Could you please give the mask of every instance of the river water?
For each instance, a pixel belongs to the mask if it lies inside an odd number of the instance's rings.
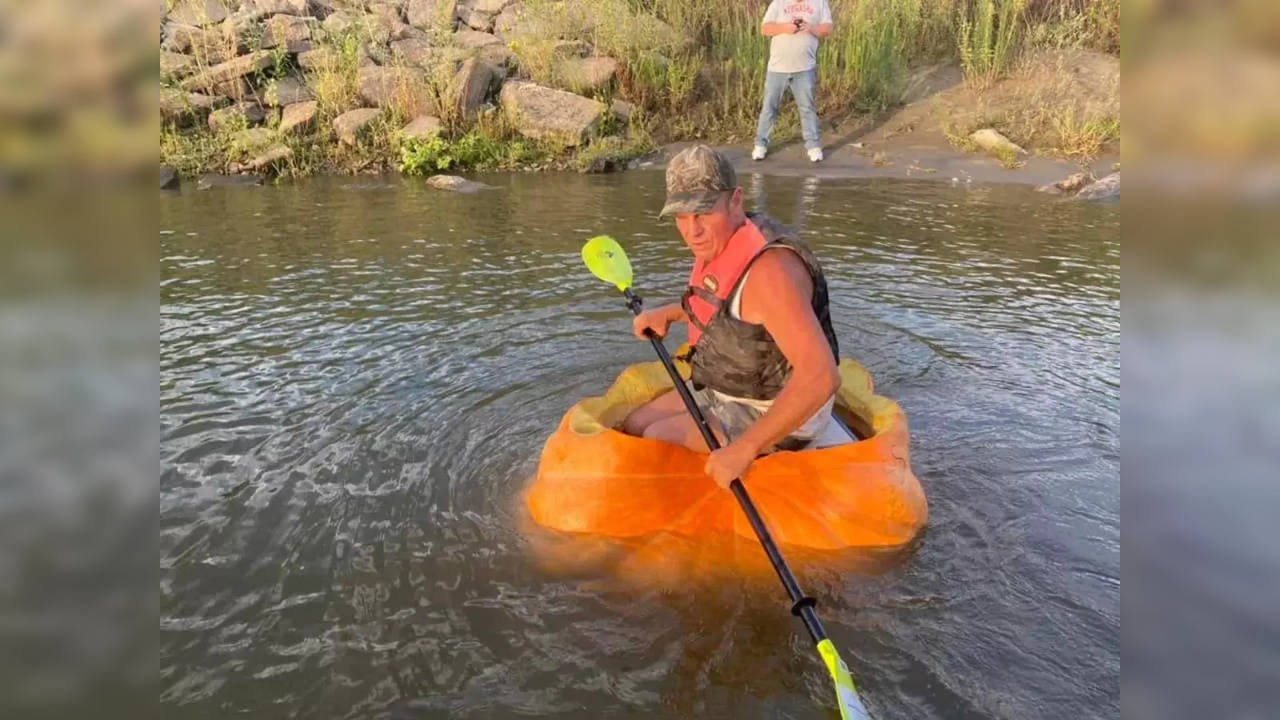
[[[587,236],[609,232],[630,251],[639,292],[655,301],[677,298],[690,260],[670,222],[657,219],[663,177],[649,170],[606,176],[535,174],[481,177],[497,189],[458,196],[399,179],[329,178],[274,187],[190,189],[161,196],[161,701],[171,715],[185,717],[836,717],[829,682],[779,586],[720,581],[645,593],[553,574],[534,560],[520,517],[519,494],[534,472],[542,443],[575,398],[602,392],[625,364],[652,360],[649,345],[634,340],[617,294],[584,271],[578,253]],[[919,544],[892,566],[819,579],[819,612],[876,718],[1110,718],[1119,714],[1119,208],[1061,201],[1021,188],[743,176],[749,202],[797,228],[824,262],[843,354],[860,360],[911,419],[913,466],[930,500],[930,523]]]

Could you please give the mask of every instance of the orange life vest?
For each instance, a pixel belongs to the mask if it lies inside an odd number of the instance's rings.
[[[757,226],[750,220],[746,220],[732,236],[723,251],[709,262],[695,261],[684,300],[685,309],[690,318],[689,331],[689,341],[691,345],[696,345],[704,330],[716,312],[729,298],[741,277],[758,254],[763,251],[768,242]]]

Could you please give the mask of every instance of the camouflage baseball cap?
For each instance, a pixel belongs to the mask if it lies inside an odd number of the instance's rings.
[[[671,159],[666,170],[666,202],[659,216],[677,213],[698,213],[705,212],[715,205],[723,193],[734,190],[737,186],[736,172],[727,158],[706,145],[698,144],[684,149]]]

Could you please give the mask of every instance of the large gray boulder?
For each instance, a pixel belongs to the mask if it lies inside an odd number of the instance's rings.
[[[494,32],[501,36],[506,37],[516,29],[520,19],[520,15],[522,8],[522,4],[517,1],[506,6],[497,16],[494,23]]]
[[[585,58],[567,58],[559,61],[555,67],[555,76],[562,86],[577,93],[593,93],[607,87],[616,76],[619,66],[617,61],[608,57],[597,56]]]
[[[348,111],[334,119],[332,124],[335,133],[341,142],[348,145],[356,145],[359,139],[382,114],[382,110],[367,108],[361,108]]]
[[[161,77],[174,77],[179,78],[190,74],[195,68],[194,58],[185,54],[166,51],[160,51],[159,66]]]
[[[274,107],[281,107],[314,99],[312,94],[300,78],[290,75],[269,81],[261,90],[262,101],[267,105]]]
[[[312,30],[319,25],[315,19],[284,14],[278,14],[269,18],[263,26],[262,46],[266,48],[273,48],[284,46],[287,52],[298,53],[311,49]]]
[[[503,44],[503,41],[495,35],[464,28],[453,35],[453,39],[454,43],[461,47],[471,49],[477,49],[482,48],[488,45],[499,44]]]
[[[219,0],[182,0],[173,7],[168,16],[171,21],[182,24],[200,27],[220,23],[230,14],[225,5]]]
[[[425,30],[436,29],[448,30],[452,29],[457,8],[457,0],[409,0],[406,7],[406,16],[408,24]]]
[[[437,117],[423,115],[416,118],[400,130],[400,136],[405,139],[426,140],[440,135],[443,130],[443,125]]]
[[[326,17],[322,22],[322,29],[331,35],[340,35],[356,25],[357,19],[350,13],[343,10],[337,10]]]
[[[364,28],[374,42],[380,44],[411,37],[425,37],[421,31],[404,22],[398,7],[389,3],[379,3],[368,6],[369,13],[363,18]]]
[[[470,28],[477,31],[488,33],[493,30],[495,16],[490,14],[473,9],[467,13],[464,22]]]
[[[451,86],[451,99],[459,117],[469,119],[474,117],[477,110],[488,98],[493,78],[493,70],[483,61],[473,57],[465,61],[454,76]]]
[[[213,86],[207,91],[213,94],[224,96],[235,102],[242,101],[253,96],[253,91],[246,79],[243,77],[219,83]]]
[[[418,68],[368,66],[358,70],[358,96],[365,104],[380,108],[396,108],[411,117],[421,114],[437,114],[435,98],[430,90],[426,73]]]
[[[596,127],[607,108],[604,104],[576,94],[521,81],[508,81],[503,85],[500,95],[500,103],[504,112],[521,134],[531,138],[555,142],[568,146],[580,145]]]
[[[412,38],[393,42],[389,45],[392,56],[399,64],[408,65],[421,68],[430,68],[439,54],[431,45],[428,40]]]
[[[227,34],[222,27],[202,28],[189,25],[175,24],[166,24],[163,30],[162,50],[191,55],[196,63],[200,65],[216,64],[230,60],[246,49],[240,38],[234,34]]]
[[[189,93],[169,88],[162,88],[160,93],[159,108],[162,120],[182,126],[191,124],[206,116],[210,111],[228,104],[228,99],[222,96],[210,95],[199,93]]]
[[[491,44],[477,50],[475,56],[493,68],[495,72],[505,78],[518,64],[518,59],[515,53],[503,44]]]
[[[278,129],[281,134],[300,133],[310,129],[314,126],[318,115],[318,101],[306,101],[285,106],[281,113],[281,118]]]
[[[274,59],[269,51],[257,51],[219,64],[182,81],[181,86],[184,90],[195,91],[211,88],[227,81],[234,80],[267,68],[274,64]]]
[[[210,130],[216,133],[230,128],[259,125],[266,119],[266,112],[259,104],[251,102],[242,102],[234,105],[216,110],[210,113],[208,119],[208,126]]]

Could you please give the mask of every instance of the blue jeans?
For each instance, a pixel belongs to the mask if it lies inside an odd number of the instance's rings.
[[[818,119],[815,104],[815,94],[817,79],[817,68],[797,73],[783,73],[767,72],[765,84],[763,104],[758,123],[756,135],[756,145],[767,147],[769,138],[774,127],[784,92],[789,88],[799,111],[803,138],[806,149],[821,148]]]

